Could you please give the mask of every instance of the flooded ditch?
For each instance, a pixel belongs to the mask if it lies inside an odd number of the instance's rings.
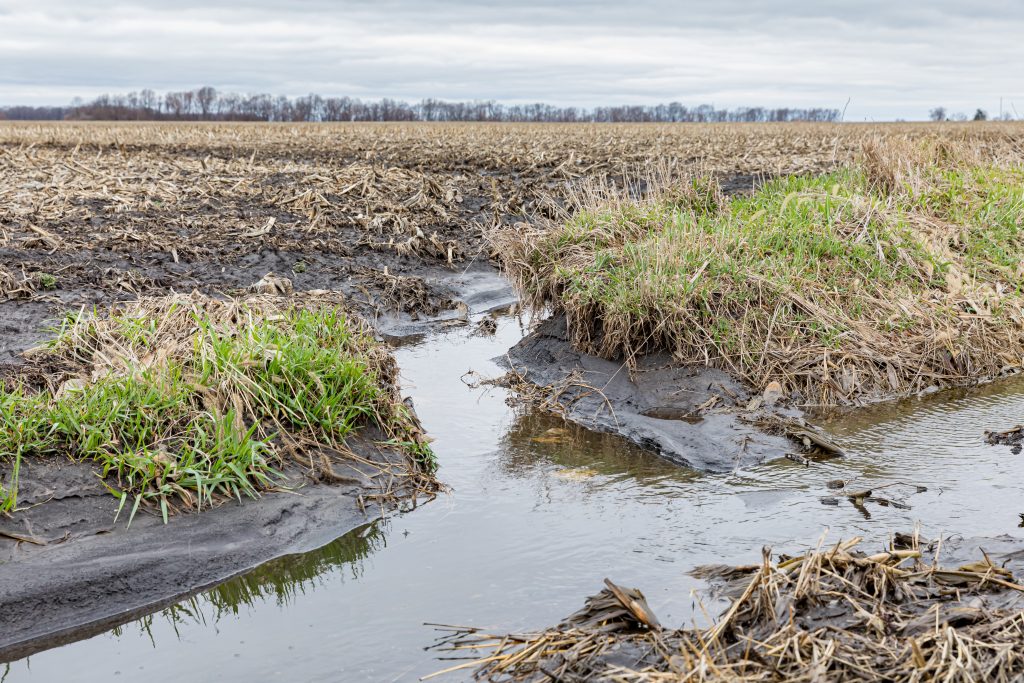
[[[641,588],[664,624],[704,623],[721,605],[698,602],[691,592],[705,584],[687,573],[701,563],[749,563],[764,545],[791,551],[804,549],[827,529],[831,540],[863,534],[869,547],[880,546],[892,531],[909,530],[920,520],[927,534],[997,535],[1017,532],[1022,503],[1024,460],[1005,446],[986,445],[983,431],[1010,428],[1024,416],[1024,379],[1010,379],[972,391],[950,392],[828,417],[823,424],[848,455],[805,465],[786,459],[705,475],[671,465],[616,437],[588,432],[549,416],[509,408],[504,389],[470,389],[461,378],[469,369],[490,377],[503,372],[493,361],[520,340],[524,330],[519,319],[504,317],[493,336],[479,335],[474,324],[429,335],[395,350],[406,389],[432,436],[450,494],[407,514],[369,523],[314,552],[280,558],[197,596],[106,633],[12,662],[5,681],[196,680],[245,681],[413,680],[450,665],[428,649],[436,634],[426,622],[483,626],[502,632],[543,627],[570,613],[601,587],[602,577]],[[850,500],[844,492],[872,490],[872,498]],[[462,680],[469,674],[460,671],[441,680]]]

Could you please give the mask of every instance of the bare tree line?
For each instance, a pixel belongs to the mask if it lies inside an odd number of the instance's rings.
[[[206,86],[195,90],[167,92],[161,95],[150,89],[118,95],[102,95],[89,102],[77,100],[67,107],[11,107],[0,110],[0,119],[71,120],[177,120],[253,121],[465,121],[530,122],[774,122],[797,121],[833,122],[840,119],[840,110],[827,108],[780,108],[748,107],[724,109],[705,104],[689,108],[677,102],[667,104],[614,106],[587,108],[561,107],[540,103],[507,105],[493,101],[455,102],[427,98],[415,104],[387,98],[370,102],[348,97],[324,97],[314,94],[293,98],[263,94],[247,95],[217,91],[214,87]]]
[[[971,117],[961,112],[949,113],[944,106],[939,106],[929,110],[929,119],[936,122],[947,121],[955,121],[959,122],[968,121],[985,121],[990,119],[989,113],[979,107]],[[1008,111],[1004,111],[998,116],[991,117],[992,120],[1007,121],[1011,121],[1015,120],[1014,116]]]
[[[28,106],[19,105],[0,108],[0,120],[60,120],[64,119],[68,111],[68,107],[44,106]]]

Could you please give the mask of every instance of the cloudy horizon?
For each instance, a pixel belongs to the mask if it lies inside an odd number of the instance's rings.
[[[998,116],[1001,99],[1004,111],[1024,113],[1024,81],[1018,71],[1024,60],[1024,4],[991,0],[966,4],[948,1],[892,3],[871,0],[860,3],[722,0],[714,4],[652,0],[631,5],[594,0],[568,0],[555,7],[537,0],[524,0],[511,6],[491,1],[444,0],[440,2],[296,0],[283,7],[264,1],[183,0],[172,5],[154,0],[94,0],[88,7],[66,0],[38,0],[30,5],[0,0],[0,105],[64,105],[73,99],[150,88],[160,92],[211,85],[222,91],[401,99],[494,100],[509,103],[542,102],[563,107],[680,102],[688,106],[706,103],[725,108],[749,106],[848,107],[846,120],[924,119],[933,106],[971,115],[978,107]]]

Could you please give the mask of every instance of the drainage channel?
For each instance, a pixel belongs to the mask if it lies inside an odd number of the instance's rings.
[[[493,335],[480,335],[475,324],[432,334],[395,350],[406,387],[431,434],[450,493],[409,513],[371,522],[314,552],[281,558],[188,600],[103,634],[7,664],[6,681],[210,680],[233,681],[410,681],[453,664],[427,648],[436,636],[427,622],[480,626],[501,631],[544,628],[575,610],[609,577],[621,584],[641,587],[663,624],[702,623],[722,605],[694,594],[704,584],[687,573],[699,564],[757,562],[763,545],[794,552],[812,545],[827,531],[829,540],[860,534],[879,547],[892,531],[911,529],[920,520],[928,534],[996,535],[1015,531],[1024,503],[1024,457],[983,443],[982,430],[1012,427],[1024,414],[1024,380],[1008,380],[973,391],[949,393],[864,410],[827,420],[825,426],[847,450],[848,457],[807,466],[784,459],[724,474],[704,475],[676,467],[611,435],[590,433],[549,416],[509,407],[505,390],[471,388],[461,379],[469,369],[490,377],[502,372],[493,362],[526,333],[519,318],[503,317]],[[828,486],[841,478],[849,488],[871,489],[886,502],[849,500]],[[469,674],[462,670],[439,680],[464,680]]]

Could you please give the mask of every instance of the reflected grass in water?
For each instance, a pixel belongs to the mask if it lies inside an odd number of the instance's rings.
[[[258,603],[268,603],[272,600],[280,607],[287,607],[295,598],[319,587],[325,574],[357,581],[363,574],[363,560],[386,546],[387,521],[380,520],[357,528],[317,550],[306,553],[289,555],[272,560],[200,594],[127,624],[112,629],[111,633],[118,637],[137,628],[156,646],[152,628],[155,620],[162,620],[169,624],[180,639],[179,627],[189,625],[211,626],[224,618],[238,616],[244,607],[252,607]]]
[[[668,479],[681,482],[694,480],[702,476],[700,472],[675,465],[617,435],[594,432],[550,414],[526,411],[517,416],[501,439],[503,455],[501,462],[502,471],[509,476],[522,477],[556,466],[560,468],[586,468],[606,477],[619,478],[625,476],[642,485],[655,483]]]

